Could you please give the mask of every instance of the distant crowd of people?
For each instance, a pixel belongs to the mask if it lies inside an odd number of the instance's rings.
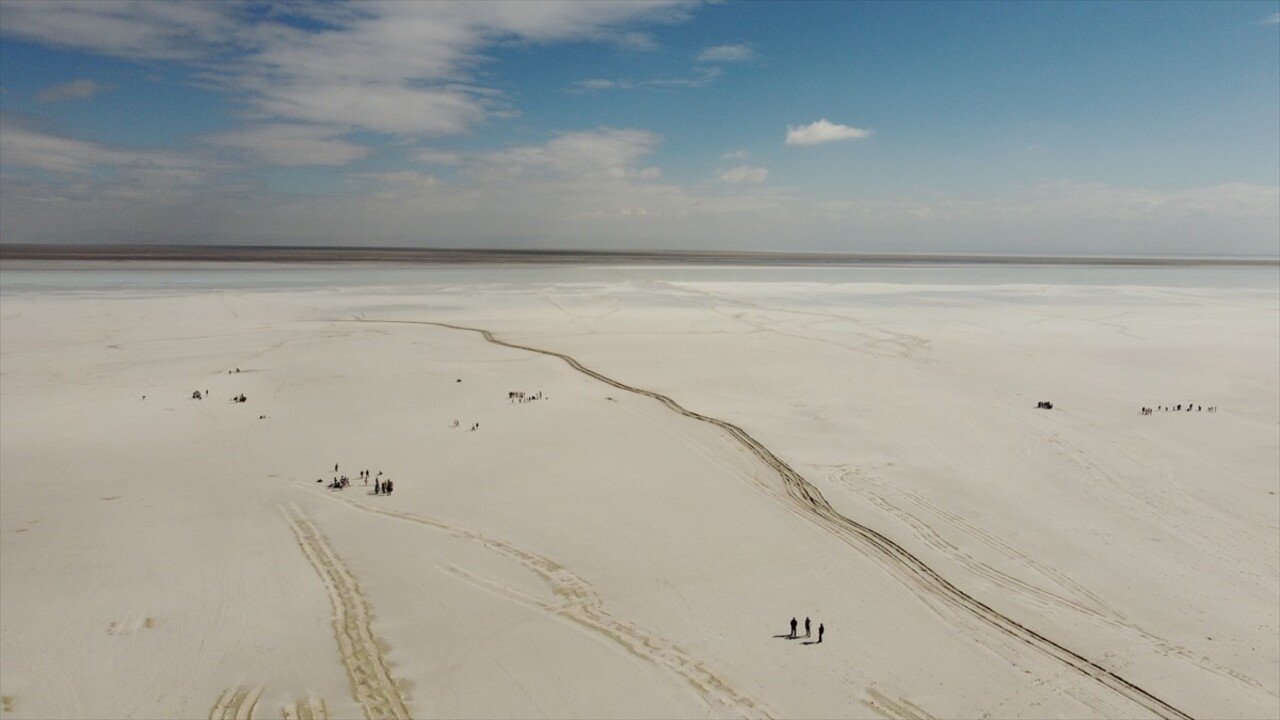
[[[1217,413],[1217,406],[1210,406],[1206,408],[1200,405],[1188,404],[1184,405],[1180,404],[1173,406],[1157,406],[1156,408],[1146,407],[1141,408],[1141,415],[1150,415],[1157,411],[1162,412],[1199,412],[1205,411],[1212,413]]]

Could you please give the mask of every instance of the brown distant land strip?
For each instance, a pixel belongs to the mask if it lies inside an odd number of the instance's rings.
[[[0,260],[133,261],[200,262],[319,263],[488,264],[667,264],[791,266],[840,266],[918,264],[1010,264],[1152,266],[1280,266],[1280,258],[1070,256],[897,253],[823,253],[667,250],[629,251],[479,249],[307,246],[160,245],[0,244]]]

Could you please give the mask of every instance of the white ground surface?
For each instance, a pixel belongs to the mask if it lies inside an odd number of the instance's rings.
[[[10,271],[0,307],[0,717],[1014,717],[1280,717],[1280,296],[1274,287],[1042,283],[1011,268],[1009,284],[846,282],[827,273],[775,283],[632,269],[611,280],[475,268],[379,285],[376,273],[342,288],[128,284],[73,293]],[[480,334],[421,322],[485,328],[502,341],[566,354],[604,377],[666,396],[689,411],[738,426],[825,496],[835,520],[788,492],[780,473],[723,428],[581,372],[559,358],[487,342]],[[393,496],[323,489],[336,463],[352,479],[364,468],[395,480]],[[823,644],[782,637],[792,616],[826,625]],[[1218,405],[1219,412],[1137,414],[1141,405]],[[1041,637],[1083,658],[1070,662],[1027,636]],[[925,565],[955,589],[942,591],[911,564]],[[541,401],[510,403],[509,391],[543,392]],[[957,593],[981,603],[1001,620],[965,607]],[[876,537],[891,539],[911,560],[884,550]]]

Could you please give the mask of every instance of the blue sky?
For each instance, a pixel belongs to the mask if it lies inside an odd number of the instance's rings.
[[[1141,254],[1280,254],[1280,2],[1137,3],[573,2],[398,3],[78,2],[0,2],[0,242],[198,242],[554,248]]]

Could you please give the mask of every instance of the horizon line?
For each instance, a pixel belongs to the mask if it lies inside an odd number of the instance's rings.
[[[299,262],[479,263],[507,260],[527,262],[596,263],[611,261],[670,263],[723,263],[732,261],[802,265],[847,265],[903,262],[1158,265],[1280,266],[1280,256],[1148,255],[1117,255],[1033,253],[846,252],[800,251],[631,249],[546,249],[307,245],[143,244],[0,243],[0,260]]]

